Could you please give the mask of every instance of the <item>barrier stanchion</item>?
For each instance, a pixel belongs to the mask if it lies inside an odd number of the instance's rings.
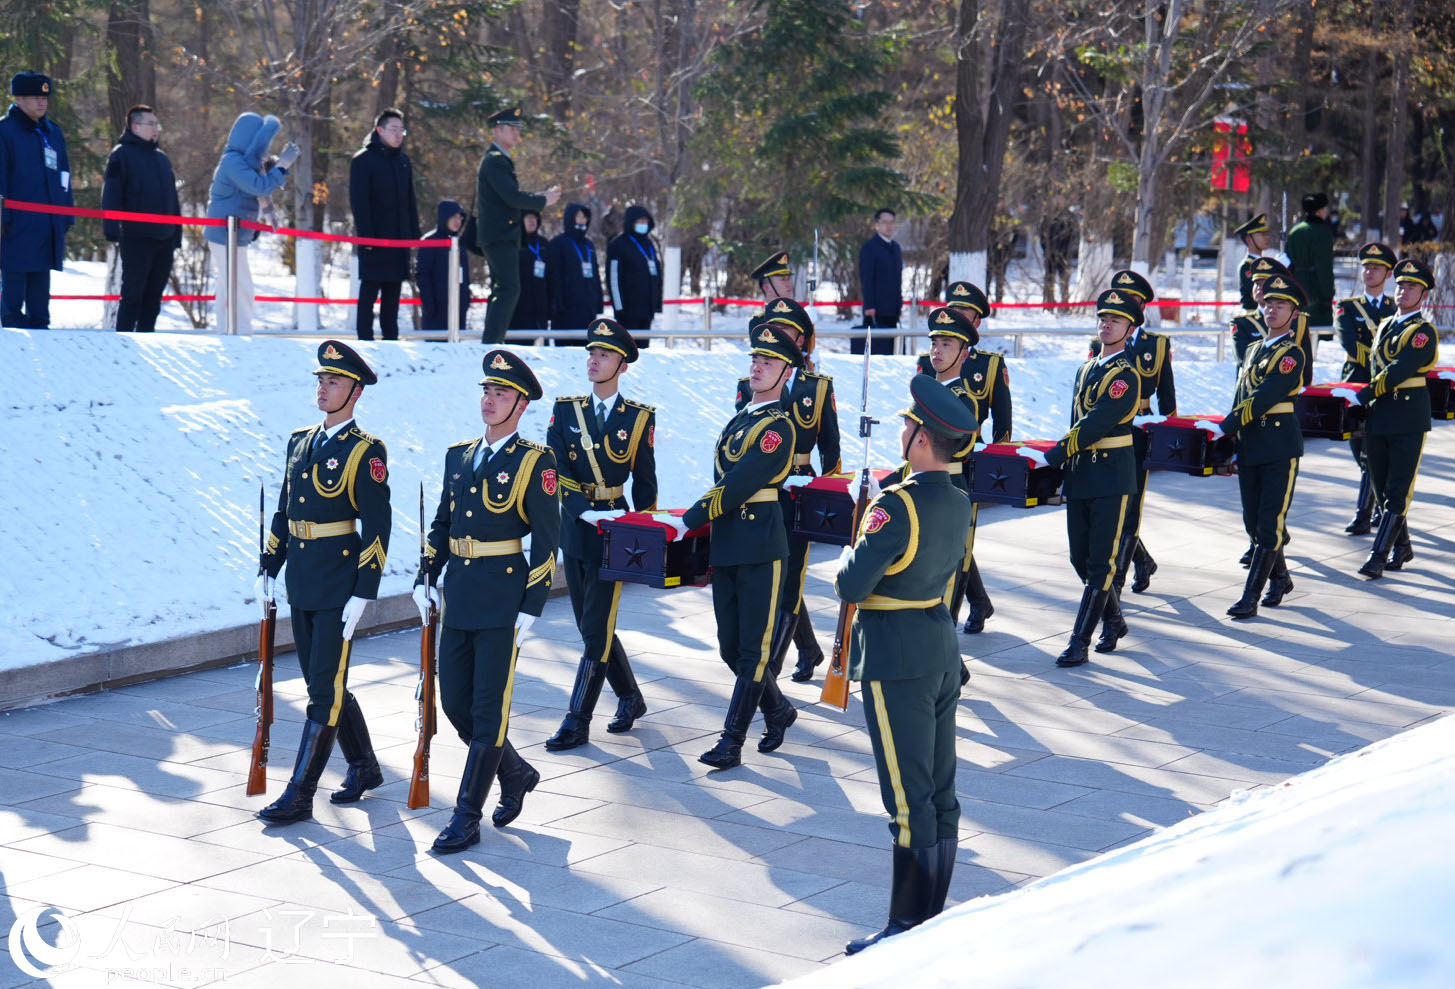
[[[449,237],[448,269],[450,273],[446,283],[451,286],[447,302],[447,319],[448,339],[450,343],[458,343],[460,339],[460,320],[459,287],[460,273],[459,262],[460,239],[458,235]]]
[[[238,225],[237,217],[229,216],[227,220],[225,267],[224,275],[227,290],[224,320],[224,331],[226,335],[236,335],[238,331],[238,279],[237,275]]]

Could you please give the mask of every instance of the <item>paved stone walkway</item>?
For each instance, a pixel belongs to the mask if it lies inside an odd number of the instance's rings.
[[[819,688],[783,683],[804,710],[781,751],[716,774],[695,761],[719,729],[731,683],[715,653],[708,591],[626,590],[619,627],[652,710],[627,737],[598,732],[590,748],[554,755],[542,749],[565,706],[579,647],[565,599],[553,600],[522,648],[510,734],[543,775],[520,820],[464,854],[436,859],[426,848],[447,820],[463,749],[444,727],[435,744],[432,810],[404,808],[412,739],[418,637],[403,632],[356,643],[350,682],[366,714],[389,782],[358,805],[340,809],[319,798],[316,823],[266,830],[251,815],[264,801],[242,793],[254,702],[251,666],[196,673],[0,716],[0,932],[44,904],[63,910],[79,940],[67,956],[81,968],[50,978],[55,986],[136,984],[259,986],[528,985],[731,986],[768,984],[834,961],[845,940],[883,924],[889,872],[887,834],[858,697],[845,714],[813,704]],[[961,638],[974,674],[959,716],[962,835],[952,901],[1010,889],[1210,807],[1235,790],[1267,785],[1455,708],[1455,512],[1455,427],[1439,425],[1426,449],[1413,522],[1416,561],[1372,586],[1354,576],[1370,541],[1341,534],[1351,508],[1353,467],[1343,446],[1312,442],[1297,487],[1290,558],[1297,586],[1282,607],[1236,625],[1222,616],[1242,587],[1236,479],[1153,476],[1144,539],[1161,565],[1148,595],[1126,595],[1132,633],[1115,654],[1070,672],[1053,668],[1073,620],[1076,599],[1059,510],[985,512],[977,550],[997,610],[982,636]],[[270,797],[277,795],[293,759],[304,695],[291,655],[280,657]],[[815,552],[809,600],[821,639],[831,635],[833,547]],[[0,989],[29,978],[0,952]],[[343,760],[336,754],[322,788],[335,786]],[[40,933],[57,943],[52,911]]]

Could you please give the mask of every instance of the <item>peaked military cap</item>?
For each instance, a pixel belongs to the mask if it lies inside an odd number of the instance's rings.
[[[771,255],[752,271],[751,276],[756,282],[761,282],[767,278],[777,276],[791,276],[791,268],[789,262],[789,256],[787,251],[780,251]]]
[[[1141,305],[1135,296],[1128,292],[1115,289],[1109,289],[1101,293],[1097,298],[1096,309],[1097,315],[1111,315],[1120,316],[1130,321],[1133,326],[1141,326],[1145,318]]]
[[[373,385],[377,383],[377,376],[363,359],[350,347],[336,340],[328,340],[319,345],[317,352],[318,368],[312,373],[316,375],[327,374],[337,374],[353,379],[364,385]]]
[[[590,325],[587,332],[586,349],[599,348],[608,350],[621,354],[629,364],[633,362],[639,357],[638,347],[632,337],[617,321],[599,316]]]
[[[1433,289],[1435,282],[1432,272],[1425,264],[1413,258],[1408,257],[1398,261],[1392,270],[1397,283],[1410,282],[1420,285],[1427,289]]]
[[[1154,299],[1155,295],[1152,285],[1146,277],[1132,269],[1123,269],[1114,273],[1111,279],[1110,288],[1136,295],[1143,306]]]
[[[990,305],[984,292],[976,285],[968,281],[954,281],[947,287],[945,303],[949,306],[959,308],[971,308],[983,317],[989,316],[990,311]]]
[[[1282,273],[1272,274],[1265,282],[1263,290],[1263,297],[1265,301],[1271,299],[1282,299],[1290,302],[1300,309],[1306,305],[1307,299],[1306,294],[1297,280],[1290,275]]]
[[[933,308],[927,319],[928,334],[931,338],[945,336],[957,338],[972,346],[978,343],[979,334],[971,319],[965,312],[963,307],[959,309],[951,306]]]
[[[911,407],[902,411],[898,414],[919,424],[931,432],[953,439],[960,439],[974,433],[978,426],[974,417],[962,401],[944,385],[927,375],[915,374],[910,381]]]
[[[1288,275],[1290,271],[1274,257],[1263,256],[1256,259],[1252,267],[1251,276],[1252,280],[1262,280],[1277,274]]]
[[[1358,259],[1361,264],[1379,264],[1391,269],[1396,265],[1396,257],[1391,248],[1381,242],[1369,242],[1360,247],[1358,254]]]
[[[51,80],[43,74],[36,72],[20,72],[13,76],[10,83],[10,91],[13,96],[44,96],[48,97],[51,93]]]
[[[1236,236],[1244,238],[1256,233],[1263,233],[1269,230],[1266,213],[1258,213],[1233,231]]]
[[[510,125],[519,128],[523,126],[524,120],[520,105],[499,110],[487,117],[487,122],[492,126]]]
[[[788,298],[780,297],[768,301],[765,305],[764,314],[770,324],[781,324],[794,327],[802,336],[800,348],[805,354],[813,348],[814,324],[806,309],[796,301]]]
[[[802,366],[804,358],[801,350],[786,333],[770,322],[766,322],[754,330],[750,342],[750,354],[759,355],[781,360],[796,368]]]
[[[1313,213],[1329,205],[1330,201],[1328,196],[1322,192],[1309,194],[1304,196],[1301,201],[1301,206],[1305,213]]]
[[[485,377],[480,381],[481,385],[497,385],[512,388],[520,392],[530,401],[538,400],[544,392],[535,376],[523,360],[509,351],[495,348],[484,355],[482,362]]]

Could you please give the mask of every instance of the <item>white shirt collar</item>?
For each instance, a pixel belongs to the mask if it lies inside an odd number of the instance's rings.
[[[1107,363],[1112,359],[1116,357],[1123,356],[1125,353],[1125,347],[1123,349],[1114,353],[1110,354],[1099,355],[1097,359],[1097,363],[1103,365]]]
[[[770,400],[750,403],[744,407],[743,412],[749,412],[768,405],[775,404],[778,400]]]
[[[324,427],[323,431],[326,438],[331,439],[354,422],[353,417],[331,427]]]
[[[496,452],[508,445],[518,434],[518,430],[502,438],[493,442],[488,440],[482,435],[481,440],[481,445],[477,449],[477,454],[488,445],[492,453]]]
[[[623,398],[621,390],[619,389],[613,394],[605,398],[598,397],[593,390],[590,396],[591,407],[594,412],[597,407],[604,403],[608,414],[615,408],[617,403]]]
[[[1422,310],[1416,310],[1404,315],[1396,314],[1395,323],[1401,323],[1422,315]]]

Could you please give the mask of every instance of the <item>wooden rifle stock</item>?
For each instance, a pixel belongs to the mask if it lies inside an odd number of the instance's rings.
[[[257,725],[252,746],[246,789],[246,794],[250,796],[262,794],[266,791],[266,772],[270,742],[270,729],[273,719],[273,669],[274,637],[276,621],[276,604],[272,601],[267,601],[264,606],[264,615],[260,622],[258,656],[259,667],[256,680],[257,698]]]
[[[406,806],[411,809],[427,807],[430,801],[428,768],[432,738],[436,732],[435,684],[438,611],[431,602],[427,619],[421,628],[420,657],[420,679],[417,691],[419,713],[416,725],[419,735],[415,752]]]
[[[844,710],[848,709],[850,693],[848,669],[851,627],[856,608],[853,603],[841,601],[832,650],[830,666],[825,675],[820,700]],[[869,499],[869,474],[867,465],[861,472],[861,481],[854,508],[851,537],[856,537]]]

